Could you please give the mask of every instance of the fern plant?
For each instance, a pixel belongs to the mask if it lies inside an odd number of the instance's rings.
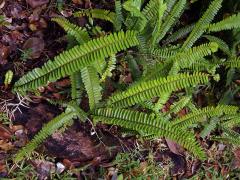
[[[70,123],[73,117],[84,119],[90,116],[96,123],[100,122],[117,125],[127,129],[133,130],[137,133],[146,137],[164,137],[174,140],[198,158],[204,160],[206,155],[195,138],[194,134],[189,131],[187,127],[200,123],[205,120],[217,118],[232,117],[228,124],[240,122],[233,117],[238,113],[238,108],[234,106],[217,104],[199,110],[191,97],[202,87],[210,86],[213,81],[217,81],[220,77],[217,73],[217,67],[222,66],[233,68],[239,68],[239,60],[224,41],[210,34],[212,32],[239,28],[239,15],[233,15],[219,22],[212,23],[222,4],[223,0],[213,0],[198,22],[175,30],[179,20],[187,6],[187,0],[151,0],[144,6],[141,1],[128,0],[123,3],[117,0],[115,4],[115,12],[109,10],[97,9],[82,10],[73,14],[75,18],[84,16],[90,19],[86,27],[80,27],[63,18],[53,18],[54,22],[58,23],[68,34],[76,39],[77,45],[56,56],[53,61],[49,60],[41,68],[37,68],[26,74],[15,83],[14,90],[24,93],[31,91],[65,77],[69,77],[71,81],[71,99],[75,104],[68,107],[66,111],[45,125],[30,143],[17,154],[16,160],[20,161],[24,156],[29,154],[49,136],[59,128]],[[139,65],[144,71],[138,71],[139,79],[123,89],[119,90],[112,95],[107,97],[103,96],[106,80],[112,76],[114,70],[119,64],[118,59],[123,59],[128,66],[130,72],[134,72]],[[95,19],[101,19],[112,23],[115,32],[104,32],[96,24]],[[79,109],[83,90],[82,85],[87,93],[89,104],[89,110],[87,114]],[[168,112],[163,112],[164,106],[173,93],[177,96],[184,97],[178,102],[173,104]],[[217,127],[221,127],[218,123],[223,123],[223,127],[227,126],[227,122],[221,121],[214,123],[203,131],[203,137]],[[227,61],[216,62],[218,48],[228,55]],[[190,112],[180,118],[176,114],[185,107]],[[134,66],[130,65],[129,57],[135,60]],[[139,112],[143,109],[150,113]],[[201,44],[199,39],[206,40]]]

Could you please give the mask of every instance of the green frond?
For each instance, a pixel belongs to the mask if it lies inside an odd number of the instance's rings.
[[[172,50],[167,48],[155,48],[151,47],[150,50],[150,54],[153,56],[160,58],[167,59],[173,57],[177,52],[176,50]]]
[[[202,45],[191,48],[177,54],[171,59],[170,59],[174,64],[170,72],[170,73],[175,74],[181,69],[192,67],[197,60],[201,59],[206,56],[210,55],[215,52],[216,52],[218,48],[218,44],[214,42],[209,42],[211,43],[202,44]]]
[[[74,37],[75,37],[78,42],[78,43],[82,44],[85,43],[90,40],[90,38],[87,31],[85,30],[87,29],[78,26],[69,22],[67,19],[63,18],[52,18],[52,22],[53,21],[59,24],[68,34],[73,36]]]
[[[165,13],[164,18],[165,20],[166,16],[170,13],[168,12],[171,12],[172,9],[176,3],[177,0],[166,0],[164,1],[167,5],[167,9]]]
[[[159,33],[159,37],[157,38],[157,42],[158,42],[163,38],[164,38],[166,34],[174,24],[176,21],[177,18],[178,20],[180,16],[186,6],[185,7],[186,3],[186,0],[179,0],[174,6],[173,8],[166,18],[163,24],[162,25],[161,31]]]
[[[231,56],[231,52],[229,47],[227,43],[221,39],[217,37],[209,35],[204,35],[203,37],[207,38],[209,41],[217,43],[220,50],[221,50],[229,56]]]
[[[100,82],[104,82],[105,81],[107,77],[111,77],[112,76],[112,72],[116,67],[116,62],[117,60],[115,55],[111,55],[109,60],[107,66],[106,70],[104,72],[101,77]]]
[[[226,121],[222,122],[222,126],[226,127],[231,128],[238,126],[240,126],[240,114],[235,114],[237,115],[234,115],[230,117]]]
[[[122,5],[120,0],[116,0],[115,3],[115,10],[116,16],[114,17],[116,17],[115,21],[115,25],[116,31],[117,31],[121,30],[122,24],[124,20],[122,12]]]
[[[213,137],[212,140],[220,141],[221,142],[235,145],[239,146],[240,144],[240,134],[229,128],[223,127],[225,126],[220,126],[221,130],[222,128],[223,134],[220,138],[218,135],[217,137]]]
[[[206,107],[200,110],[195,111],[184,116],[175,120],[172,122],[173,126],[177,126],[180,127],[185,128],[200,121],[202,121],[206,119],[204,118],[219,117],[225,114],[229,115],[230,114],[234,114],[237,112],[238,108],[239,107],[233,106],[224,105],[220,105],[216,107]]]
[[[131,15],[130,15],[126,18],[125,25],[126,25],[128,29],[135,30],[139,32],[141,32],[145,27],[147,23],[147,20],[145,16],[141,13],[140,8],[141,4],[140,2],[142,1],[137,1],[129,0],[125,2],[124,1],[123,8],[127,11],[129,11]]]
[[[210,121],[210,122],[205,125],[204,124],[204,129],[201,131],[200,136],[200,137],[204,138],[203,139],[207,136],[214,130],[217,128],[217,125],[219,121],[219,118],[213,117]]]
[[[167,44],[173,42],[174,42],[187,36],[187,34],[189,34],[193,29],[195,25],[196,24],[193,24],[185,26],[184,27],[178,30],[169,36],[168,37],[165,41],[164,39],[164,43]]]
[[[14,90],[18,91],[22,91],[33,90],[40,86],[46,85],[49,82],[56,81],[56,80],[74,73],[93,63],[97,59],[104,59],[120,51],[139,44],[135,31],[128,31],[125,33],[121,31],[117,33],[112,34],[89,41],[83,45],[77,46],[69,50],[62,53],[54,58],[54,61],[49,60],[41,69],[37,68],[23,76],[19,81],[15,83]]]
[[[212,75],[215,75],[216,71],[216,70],[219,66],[219,64],[214,64],[203,58],[201,59],[195,60],[195,62],[191,64],[187,67],[185,68],[193,71],[205,71]]]
[[[209,25],[208,30],[210,32],[216,32],[226,30],[230,30],[236,28],[240,28],[240,13],[238,13],[226,18],[223,20],[219,22],[212,24]]]
[[[100,86],[100,82],[99,77],[95,68],[91,66],[87,66],[89,67],[86,67],[81,70],[81,74],[82,80],[83,82],[88,95],[89,101],[90,110],[94,109],[101,99],[102,98],[101,93],[102,87]]]
[[[94,111],[93,116],[95,122],[103,122],[103,123],[119,125],[119,126],[133,130],[144,132],[146,134],[154,134],[157,136],[161,137],[165,137],[175,141],[181,145],[189,151],[196,156],[201,159],[205,159],[205,156],[203,151],[200,147],[198,143],[196,141],[192,133],[190,133],[186,131],[181,130],[180,128],[171,126],[168,122],[160,119],[156,119],[154,115],[152,114],[148,114],[136,111],[122,109],[116,108],[107,108],[103,109],[99,109]]]
[[[76,12],[72,15],[74,15],[74,17],[78,17],[87,16],[87,17],[99,19],[111,22],[111,23],[115,24],[116,17],[116,13],[114,12],[109,11],[109,10],[102,9],[98,9],[94,8],[96,9],[87,9]]]
[[[221,136],[216,136],[212,138],[211,139],[211,140],[218,141],[223,143],[236,145],[239,146],[240,144],[240,138],[238,138],[232,137],[228,135],[225,135]]]
[[[169,76],[165,78],[160,78],[153,80],[138,83],[132,86],[125,91],[114,94],[116,95],[111,96],[109,100],[108,101],[108,105],[111,106],[124,107],[131,106],[137,103],[142,102],[156,96],[158,96],[162,93],[175,91],[181,89],[188,87],[194,86],[200,83],[204,83],[203,84],[208,82],[208,75],[201,73],[194,73],[191,75],[187,73],[182,73],[184,74],[179,74],[175,76]]]
[[[70,75],[71,87],[71,96],[72,100],[75,100],[78,104],[80,103],[81,93],[82,95],[81,84],[82,86],[81,73],[79,72],[75,72],[77,73],[74,73]]]
[[[173,113],[177,113],[181,110],[191,101],[191,97],[189,96],[187,96],[182,98],[177,102],[176,102],[170,106],[170,110],[166,113],[168,114]]]
[[[240,57],[236,57],[236,58],[229,60],[225,61],[227,62],[221,63],[224,65],[229,68],[240,68]]]
[[[73,111],[69,111],[69,112],[62,113],[62,114],[56,117],[46,124],[43,127],[39,133],[23,148],[18,152],[15,158],[15,161],[18,162],[22,160],[25,156],[29,156],[41,143],[56,131],[63,126],[70,123],[72,120],[72,118],[77,114]]]
[[[128,68],[131,73],[131,75],[133,78],[133,80],[135,80],[139,78],[140,78],[141,74],[141,69],[140,71],[139,66],[137,62],[139,59],[133,57],[133,56],[129,54],[125,56],[125,60],[128,64]]]
[[[169,99],[172,93],[173,92],[166,92],[164,93],[163,93],[159,95],[160,97],[156,104],[154,105],[154,109],[153,109],[156,113],[160,113],[159,112],[163,107]]]
[[[142,11],[141,11],[144,17],[146,17],[147,20],[150,21],[156,17],[158,13],[159,9],[159,0],[150,0],[146,6],[144,7]]]
[[[193,29],[192,31],[184,43],[182,47],[182,49],[187,49],[192,47],[193,45],[201,36],[207,29],[208,24],[212,21],[217,13],[221,7],[222,1],[224,0],[213,0],[210,5],[206,11],[200,19],[196,24]]]
[[[167,8],[166,4],[162,2],[164,1],[162,0],[158,0],[159,2],[158,12],[157,16],[157,20],[152,33],[152,36],[151,41],[150,39],[152,45],[157,44],[158,44],[157,39],[160,35],[163,27],[162,26],[162,20],[164,13]]]

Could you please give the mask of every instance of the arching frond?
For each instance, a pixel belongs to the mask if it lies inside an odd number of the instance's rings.
[[[74,73],[70,75],[71,87],[71,96],[72,100],[75,100],[79,105],[81,96],[82,92],[83,87],[82,89],[81,87],[82,83],[81,77],[81,73],[79,72],[75,72],[77,73]]]
[[[162,25],[161,31],[159,33],[159,37],[157,39],[158,43],[162,38],[164,38],[166,34],[169,30],[174,24],[176,20],[177,19],[178,19],[181,14],[182,13],[184,9],[186,4],[186,0],[179,0],[174,6],[172,10],[166,18],[166,19]]]
[[[100,82],[99,77],[95,68],[91,66],[90,66],[83,68],[81,71],[82,80],[83,82],[88,95],[89,101],[89,105],[91,110],[94,109],[101,99],[102,97],[101,93],[102,87],[100,86]]]
[[[180,129],[181,128],[171,126],[168,122],[160,119],[156,119],[154,115],[150,115],[142,112],[128,110],[115,108],[107,108],[103,109],[99,109],[95,111],[94,110],[93,117],[95,122],[103,122],[103,123],[119,125],[119,126],[133,130],[144,132],[146,134],[155,134],[156,136],[169,138],[175,141],[191,152],[193,154],[199,158],[201,159],[205,159],[205,157],[204,153],[196,141],[192,133],[187,132]]]
[[[164,42],[165,43],[170,43],[178,40],[179,39],[186,37],[187,35],[188,34],[192,31],[195,25],[196,24],[193,24],[185,26],[184,27],[178,30],[169,36]]]
[[[236,14],[235,14],[219,22],[212,24],[209,25],[208,30],[210,32],[215,32],[225,30],[230,30],[236,28],[240,28],[240,13]]]
[[[15,158],[15,161],[19,162],[20,161],[26,156],[29,156],[40,144],[57,130],[62,127],[62,126],[67,124],[71,124],[72,118],[77,114],[73,111],[69,111],[71,112],[67,112],[63,113],[50,121],[49,123],[45,124],[41,130],[27,145],[18,152]]]
[[[115,18],[116,16],[115,25],[116,31],[119,31],[121,29],[122,25],[122,24],[124,20],[122,12],[122,5],[120,0],[116,0],[115,3],[115,11],[116,15]]]
[[[189,102],[190,100],[191,102],[191,97],[187,96],[182,98],[177,102],[176,102],[172,105],[170,106],[170,110],[166,113],[168,114],[173,113],[177,113],[185,107]]]
[[[236,126],[240,126],[240,114],[236,114],[234,115],[229,117],[226,121],[222,122],[222,126],[229,128],[232,128]]]
[[[209,41],[217,43],[220,50],[221,50],[229,56],[231,56],[231,52],[229,47],[227,43],[221,39],[217,37],[209,35],[204,35],[203,37],[207,38]]]
[[[35,89],[40,86],[46,85],[47,82],[56,81],[56,80],[74,73],[91,64],[97,59],[103,59],[110,56],[110,55],[115,54],[120,51],[139,44],[139,42],[136,36],[136,32],[132,31],[127,31],[126,33],[122,32],[112,34],[89,41],[81,46],[77,46],[73,48],[68,51],[66,51],[59,55],[54,58],[54,61],[49,60],[41,69],[37,68],[23,76],[19,81],[15,83],[14,89],[24,91],[28,90]]]
[[[190,34],[184,43],[182,47],[182,49],[187,49],[192,47],[193,45],[201,36],[206,30],[208,25],[214,18],[217,13],[221,7],[222,1],[224,0],[213,0],[210,5],[199,21],[198,21]]]
[[[116,14],[115,13],[108,10],[100,9],[84,9],[86,10],[82,10],[74,13],[74,17],[80,17],[85,16],[93,18],[100,19],[111,22],[111,23],[115,24],[116,16]]]
[[[177,55],[177,51],[176,50],[172,50],[167,48],[150,48],[150,51],[151,55],[155,56],[156,58],[159,57],[157,58],[162,58],[164,59],[173,57],[176,53]]]
[[[82,28],[74,24],[70,23],[67,19],[63,18],[52,18],[52,22],[53,21],[57,23],[69,34],[75,37],[78,42],[79,43],[81,44],[85,43],[90,40],[90,38],[88,34],[88,33],[85,28]]]
[[[199,46],[191,48],[182,52],[180,52],[177,54],[171,59],[169,60],[173,62],[173,66],[171,69],[170,73],[175,74],[181,69],[187,68],[192,66],[197,60],[201,59],[206,56],[210,55],[215,52],[217,51],[218,47],[217,43],[211,42],[212,43],[203,44]]]
[[[215,117],[219,117],[225,114],[236,114],[236,113],[238,109],[236,106],[220,105],[216,107],[207,107],[200,110],[195,111],[184,116],[180,118],[179,118],[172,122],[173,126],[177,126],[180,127],[185,128],[192,125],[192,124],[196,123],[200,121],[202,121],[206,118]]]
[[[157,20],[152,33],[151,44],[154,45],[155,43],[158,44],[157,39],[160,35],[163,27],[162,26],[162,20],[164,13],[167,8],[166,4],[162,2],[164,1],[162,0],[158,0],[159,2],[159,6],[158,10],[159,8],[157,15]]]
[[[227,62],[221,63],[227,67],[234,68],[240,68],[240,57],[236,57],[236,58],[225,61]]]
[[[111,106],[124,107],[131,106],[135,104],[149,99],[156,96],[159,96],[161,93],[174,91],[188,87],[194,86],[200,83],[204,83],[203,84],[208,82],[208,75],[201,73],[195,73],[191,75],[187,73],[183,73],[185,74],[179,74],[175,76],[169,76],[166,78],[160,78],[153,80],[137,83],[138,84],[132,86],[125,91],[114,94],[116,95],[111,96],[109,100],[108,101],[108,105]]]
[[[100,82],[104,82],[105,81],[107,77],[111,77],[112,76],[112,72],[116,67],[116,60],[117,62],[116,57],[115,55],[111,55],[111,56],[108,62],[106,70],[104,72],[101,77]]]
[[[219,123],[219,118],[213,117],[208,123],[204,125],[204,129],[201,131],[200,136],[200,137],[204,139],[206,136],[207,136],[213,131],[217,128],[217,124]]]
[[[145,16],[148,21],[150,21],[157,16],[159,9],[158,10],[159,6],[159,0],[150,0],[147,5],[143,8],[142,12],[143,16]]]

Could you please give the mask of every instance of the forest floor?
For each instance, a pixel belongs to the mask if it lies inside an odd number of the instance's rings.
[[[55,23],[50,18],[61,16],[67,18],[71,17],[72,13],[80,9],[93,7],[109,9],[114,8],[114,2],[110,0],[97,2],[86,0],[73,0],[68,2],[48,0],[0,0],[0,14],[4,21],[0,19],[0,55],[0,112],[8,112],[8,116],[0,115],[0,179],[47,179],[95,179],[99,178],[112,179],[119,179],[123,177],[139,177],[146,180],[151,175],[160,176],[164,178],[173,177],[181,179],[193,177],[197,179],[213,178],[224,179],[238,176],[240,165],[240,148],[233,149],[229,146],[208,140],[200,141],[207,153],[208,159],[204,163],[189,156],[183,156],[184,150],[177,144],[167,139],[147,140],[139,139],[135,137],[120,133],[119,128],[115,126],[99,125],[95,127],[89,120],[85,123],[76,122],[63,133],[55,133],[34,153],[32,158],[16,164],[11,160],[19,149],[25,145],[41,128],[43,124],[51,120],[64,110],[60,107],[49,103],[48,100],[64,100],[65,96],[64,91],[69,88],[70,82],[68,78],[62,79],[45,87],[40,89],[41,96],[30,95],[26,98],[12,93],[11,86],[4,85],[5,73],[11,69],[14,74],[12,82],[16,82],[23,75],[34,68],[42,66],[45,62],[66,49],[67,41],[64,31]],[[126,84],[132,82],[131,73],[125,71],[122,78]],[[197,100],[199,104],[204,103],[204,95],[200,95]],[[80,106],[84,109],[89,105],[86,98]],[[75,22],[82,26],[87,19],[82,18]],[[109,25],[99,21],[100,25],[108,29]],[[107,87],[109,91],[113,91],[114,87],[109,83]],[[165,108],[169,108],[170,99]],[[184,110],[179,112],[185,114]]]

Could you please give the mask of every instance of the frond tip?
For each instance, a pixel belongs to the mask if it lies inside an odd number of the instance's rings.
[[[171,139],[175,141],[181,145],[197,157],[204,161],[205,157],[205,154],[202,149],[196,141],[192,133],[187,132],[180,129],[181,128],[171,126],[171,124],[161,119],[157,119],[153,114],[148,114],[136,111],[122,109],[116,108],[103,108],[97,110],[93,112],[94,122],[101,122],[109,124],[113,124],[118,125],[122,127],[141,132],[145,134],[153,134],[159,137],[165,137]]]
[[[118,93],[109,98],[108,105],[113,106],[124,107],[131,106],[137,103],[144,102],[142,101],[148,100],[153,97],[158,96],[162,93],[175,91],[181,89],[189,87],[194,86],[200,83],[207,83],[209,75],[197,72],[191,75],[187,73],[179,74],[173,76],[169,76],[166,78],[158,78],[154,80],[144,81],[132,86],[125,91]]]
[[[79,46],[76,46],[70,50],[66,51],[55,57],[53,61],[49,60],[48,62],[44,64],[42,68],[36,68],[32,71],[23,76],[19,81],[15,83],[14,90],[17,91],[22,91],[33,90],[41,86],[45,86],[48,82],[52,82],[64,77],[68,76],[80,70],[96,61],[98,59],[103,59],[115,54],[120,51],[139,44],[136,32],[134,31],[129,31],[125,32],[121,31],[120,32],[111,34],[110,35],[91,40],[84,44]]]

